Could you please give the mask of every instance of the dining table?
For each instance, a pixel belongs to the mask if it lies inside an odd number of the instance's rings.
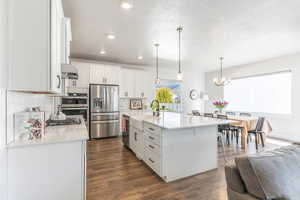
[[[241,135],[241,148],[245,150],[249,149],[248,148],[248,144],[247,140],[248,136],[248,131],[251,130],[255,130],[257,122],[259,118],[260,117],[252,116],[246,116],[232,115],[228,115],[228,119],[233,121],[235,121],[230,124],[233,126],[237,126],[242,128]],[[264,133],[264,137],[271,132],[272,132],[272,126],[269,120],[267,119],[265,119],[262,130],[265,134]]]

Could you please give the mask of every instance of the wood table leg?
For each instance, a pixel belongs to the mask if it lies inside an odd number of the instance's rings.
[[[248,131],[247,127],[245,123],[243,123],[243,129],[241,139],[241,143],[242,149],[244,149],[246,151],[248,147],[247,145],[248,145],[247,143]]]

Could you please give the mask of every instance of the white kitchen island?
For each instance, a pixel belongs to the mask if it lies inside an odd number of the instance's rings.
[[[161,177],[164,181],[168,182],[187,177],[217,168],[217,126],[221,124],[226,124],[232,121],[218,119],[172,113],[162,113],[159,118],[151,116],[151,114],[141,112],[139,113],[127,113],[130,117],[130,147],[137,156],[142,160]]]

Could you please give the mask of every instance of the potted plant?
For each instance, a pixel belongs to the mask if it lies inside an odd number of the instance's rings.
[[[228,102],[224,100],[217,100],[219,101],[214,101],[213,104],[215,107],[215,108],[219,110],[219,113],[222,113],[223,109],[228,105]]]

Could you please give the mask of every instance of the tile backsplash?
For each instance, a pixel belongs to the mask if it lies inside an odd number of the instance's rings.
[[[125,112],[130,110],[130,100],[131,98],[120,98],[119,106],[120,110],[120,112]],[[150,109],[149,108],[150,103],[149,102],[147,98],[142,98],[143,109],[146,110]],[[135,99],[137,98],[132,98],[134,99]]]
[[[50,115],[53,111],[53,97],[50,97],[46,95],[37,94],[33,94],[16,92],[8,91],[7,94],[7,143],[11,142],[13,140],[14,134],[14,113],[25,111],[27,108],[36,107],[40,107],[42,111],[45,111],[45,119],[48,119]]]

